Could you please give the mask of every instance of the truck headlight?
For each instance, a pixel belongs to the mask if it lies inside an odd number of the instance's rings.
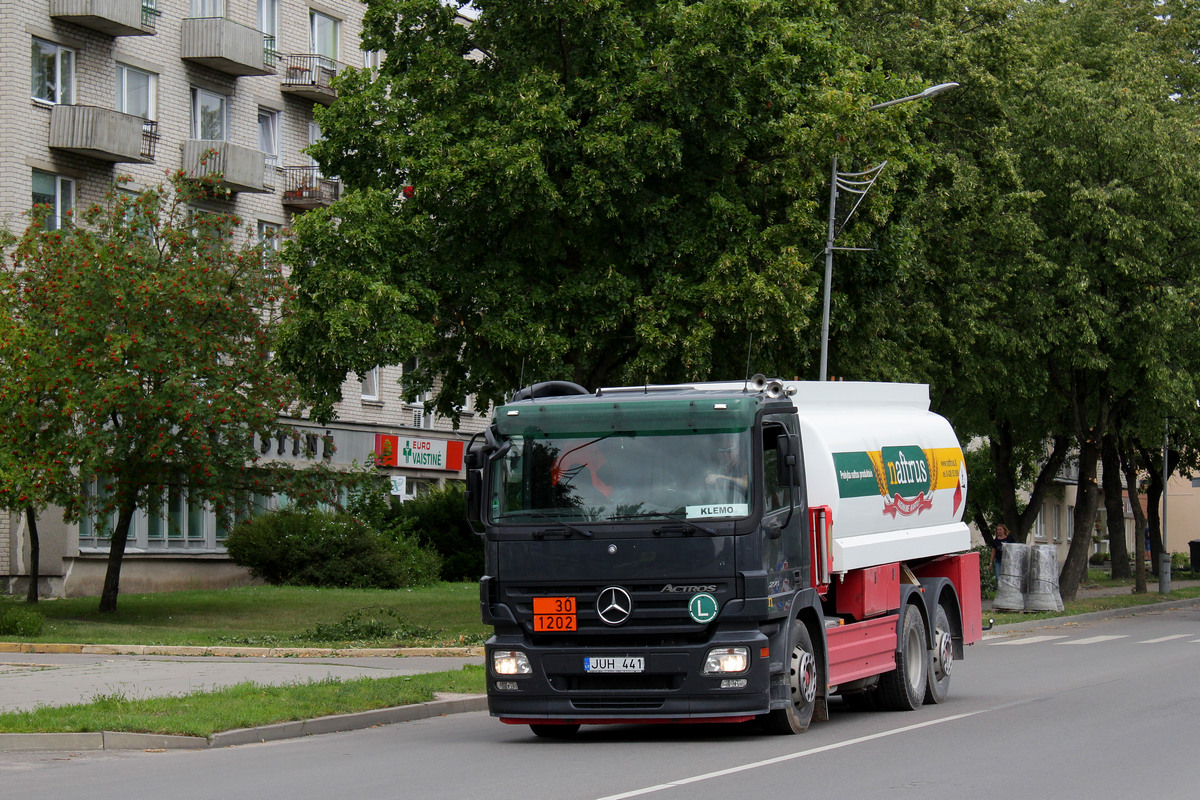
[[[707,654],[702,673],[706,675],[725,674],[734,674],[746,672],[749,667],[749,648],[741,646],[735,647],[724,647],[711,649]]]
[[[492,672],[497,675],[527,675],[533,672],[529,659],[523,651],[497,650],[492,652]]]

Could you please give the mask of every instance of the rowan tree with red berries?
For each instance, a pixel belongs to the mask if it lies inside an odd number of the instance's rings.
[[[231,214],[197,211],[194,200],[221,196],[218,175],[193,180],[179,172],[170,185],[133,194],[118,191],[51,230],[47,209],[36,207],[22,236],[8,238],[1,290],[5,322],[0,331],[0,359],[5,379],[0,393],[1,503],[11,509],[27,509],[31,520],[48,505],[60,505],[68,522],[93,513],[98,520],[113,520],[101,611],[115,611],[123,556],[137,508],[158,509],[169,486],[182,488],[191,503],[203,503],[224,515],[236,513],[232,499],[251,491],[267,493],[289,483],[306,482],[302,495],[321,484],[321,475],[260,462],[254,436],[293,435],[278,420],[293,405],[294,385],[274,361],[272,329],[286,308],[289,290],[272,248],[250,242],[234,244],[239,220]]]

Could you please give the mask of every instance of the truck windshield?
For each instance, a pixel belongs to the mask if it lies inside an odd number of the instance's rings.
[[[598,435],[558,437],[528,434],[510,435],[508,449],[493,465],[489,509],[493,523],[525,524],[551,517],[565,521],[613,521],[642,517],[674,517],[691,520],[746,518],[750,512],[750,437],[748,431],[641,434],[617,431]]]

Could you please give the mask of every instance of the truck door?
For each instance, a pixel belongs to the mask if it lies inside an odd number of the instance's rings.
[[[794,413],[765,416],[762,428],[762,448],[761,479],[757,484],[762,487],[763,530],[765,538],[763,567],[767,573],[771,594],[789,594],[806,585],[803,576],[807,575],[808,567],[805,549],[807,510],[800,466],[802,462]],[[796,463],[796,469],[788,469],[788,463]]]

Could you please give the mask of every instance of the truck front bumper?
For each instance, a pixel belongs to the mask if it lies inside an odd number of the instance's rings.
[[[723,632],[705,643],[643,647],[618,647],[610,643],[574,646],[531,645],[523,636],[494,636],[486,643],[489,713],[510,722],[553,721],[590,724],[618,722],[657,722],[743,719],[770,711],[771,650],[767,637],[756,631]],[[744,646],[749,659],[746,670],[735,673],[703,674],[703,669],[710,650]],[[531,669],[528,674],[502,675],[495,673],[493,653],[523,652]],[[599,672],[587,669],[588,660],[608,659],[641,667],[637,671]],[[780,669],[778,655],[773,666]]]

